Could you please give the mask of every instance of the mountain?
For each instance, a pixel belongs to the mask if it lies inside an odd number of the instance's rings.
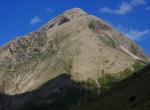
[[[106,97],[100,97],[88,102],[89,103],[84,104],[84,106],[77,110],[80,110],[116,110],[149,110],[150,108],[150,86],[149,88],[150,80],[150,65],[147,66],[141,70],[137,72],[128,78],[124,80],[117,85],[112,88],[105,96]]]
[[[72,86],[74,91],[79,90],[86,90],[88,85],[95,87],[97,89],[98,87],[98,95],[99,93],[99,89],[102,85],[99,81],[103,76],[108,75],[113,77],[118,78],[117,81],[124,79],[132,74],[133,72],[138,70],[148,64],[149,62],[148,58],[140,47],[134,42],[119,32],[104,21],[94,16],[88,14],[81,9],[77,8],[73,8],[73,9],[65,11],[65,12],[53,19],[36,31],[27,34],[23,36],[18,37],[0,48],[0,90],[1,96],[5,104],[2,101],[1,106],[7,109],[14,107],[13,110],[19,110],[22,105],[28,105],[33,106],[26,102],[36,103],[34,106],[43,103],[51,103],[62,96],[62,100],[66,95],[58,94],[60,91],[64,94],[64,88],[72,92]],[[53,95],[58,97],[51,98]],[[39,99],[39,102],[35,102]],[[85,91],[89,91],[89,89]],[[5,107],[9,105],[9,107]]]

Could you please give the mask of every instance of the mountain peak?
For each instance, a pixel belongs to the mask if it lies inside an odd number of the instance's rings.
[[[146,63],[147,63],[147,57],[141,49],[133,42],[122,35],[114,29],[110,29],[108,25],[93,16],[89,15],[81,9],[77,8],[73,8],[73,9],[66,11],[60,15],[51,20],[43,27],[37,31],[30,33],[23,37],[12,41],[5,47],[0,49],[0,92],[3,91],[7,94],[12,95],[32,91],[38,88],[46,82],[63,73],[71,74],[72,79],[83,81],[89,79],[87,78],[97,79],[97,76],[101,76],[103,73],[116,74],[121,72],[127,69],[132,69],[139,59]]]
[[[87,14],[85,11],[79,8],[74,8],[70,9],[66,11],[65,11],[63,15],[68,18],[72,18],[77,17],[86,16]]]
[[[81,14],[86,15],[87,13],[83,10],[80,8],[74,8],[67,10],[63,13],[65,14],[76,15]]]
[[[79,8],[73,8],[68,10],[67,10],[63,13],[55,18],[49,21],[44,27],[44,28],[48,29],[53,27],[59,25],[63,24],[73,19],[81,17],[88,16],[88,14],[86,12]]]

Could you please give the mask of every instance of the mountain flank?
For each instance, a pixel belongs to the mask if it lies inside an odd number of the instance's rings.
[[[131,76],[114,86],[114,87],[105,94],[105,96],[99,97],[91,101],[90,101],[80,108],[76,110],[100,110],[98,109],[105,110],[142,110],[149,110],[150,108],[150,86],[149,88],[150,80],[150,65],[147,65],[146,67],[135,73]]]
[[[15,95],[33,91],[37,89],[47,82],[65,73],[71,76],[71,79],[78,82],[82,81],[86,81],[90,79],[97,83],[98,78],[102,77],[104,73],[105,74],[113,75],[115,76],[127,70],[129,71],[133,71],[137,70],[137,67],[142,67],[148,63],[148,58],[140,47],[134,42],[126,37],[121,33],[116,30],[104,21],[96,17],[85,12],[81,9],[77,8],[72,9],[68,10],[51,20],[37,31],[29,33],[23,36],[18,37],[0,48],[0,93],[10,95]],[[97,84],[98,87],[102,86]]]

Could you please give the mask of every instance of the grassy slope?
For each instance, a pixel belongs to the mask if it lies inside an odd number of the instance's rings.
[[[105,96],[97,98],[87,103],[82,107],[77,110],[149,110],[150,108],[150,86],[149,88],[150,80],[150,65],[148,65],[148,66],[136,73],[132,76],[124,80],[120,83],[113,87]]]

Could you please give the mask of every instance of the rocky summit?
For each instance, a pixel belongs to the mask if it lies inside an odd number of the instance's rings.
[[[41,101],[43,97],[48,97],[55,92],[55,93],[59,93],[63,88],[68,87],[73,87],[79,85],[74,83],[81,82],[85,82],[90,80],[95,83],[96,87],[100,88],[102,84],[99,84],[99,78],[103,77],[103,75],[107,74],[115,77],[120,76],[125,72],[131,73],[137,70],[137,68],[145,65],[149,62],[148,58],[140,47],[134,42],[128,38],[111,26],[101,19],[89,14],[78,8],[72,8],[74,9],[68,10],[51,20],[46,24],[34,32],[29,33],[23,36],[20,36],[1,47],[0,48],[0,93],[10,96],[9,102],[14,102],[10,104],[13,108],[15,104],[14,97],[16,96],[16,102],[20,102],[20,105],[23,105],[26,101],[29,102],[28,98],[39,96],[40,102],[38,102],[34,105],[39,105],[42,103],[51,103],[58,98],[52,98],[52,100],[45,102]],[[43,85],[48,83],[50,80],[51,84],[43,87]],[[19,110],[19,103],[18,106],[12,110]],[[9,101],[4,95],[4,100]],[[48,110],[46,109],[39,109],[42,110]],[[126,77],[130,75],[129,73]],[[38,90],[41,92],[36,92]],[[5,106],[6,102],[3,107]]]

